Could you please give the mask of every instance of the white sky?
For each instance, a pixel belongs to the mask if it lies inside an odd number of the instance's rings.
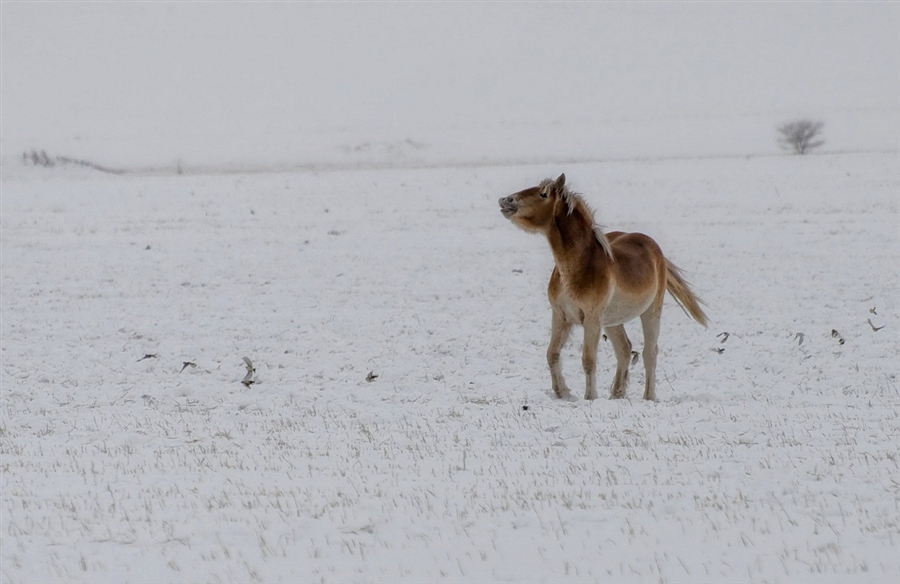
[[[179,144],[226,140],[250,151],[274,137],[307,132],[376,132],[388,128],[432,140],[448,129],[589,123],[644,118],[679,118],[857,110],[900,110],[900,3],[566,4],[510,4],[86,3],[2,3],[2,128],[4,146],[28,145],[72,149],[82,142],[161,140]]]

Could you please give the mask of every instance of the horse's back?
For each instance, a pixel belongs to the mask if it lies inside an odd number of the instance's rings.
[[[660,249],[654,239],[647,235],[639,232],[628,232],[614,231],[606,234],[607,239],[614,248],[618,247],[623,248],[637,246]]]
[[[650,290],[655,290],[657,284],[665,273],[665,259],[659,245],[650,237],[641,233],[612,232],[607,234],[615,259],[611,267],[614,272],[617,287],[627,291],[640,292]]]

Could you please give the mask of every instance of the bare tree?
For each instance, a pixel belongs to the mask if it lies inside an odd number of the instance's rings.
[[[825,123],[806,119],[801,119],[795,121],[784,123],[776,129],[782,135],[778,140],[780,147],[787,149],[793,149],[795,153],[803,155],[809,150],[821,146],[825,142],[818,137]]]

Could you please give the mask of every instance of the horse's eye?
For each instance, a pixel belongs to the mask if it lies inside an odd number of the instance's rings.
[[[548,196],[549,195],[545,192],[542,192],[540,195],[541,198],[546,199]]]

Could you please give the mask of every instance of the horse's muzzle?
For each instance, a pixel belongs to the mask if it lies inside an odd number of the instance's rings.
[[[502,215],[507,219],[512,217],[517,212],[518,208],[515,202],[512,197],[501,197],[499,200],[499,204]]]

